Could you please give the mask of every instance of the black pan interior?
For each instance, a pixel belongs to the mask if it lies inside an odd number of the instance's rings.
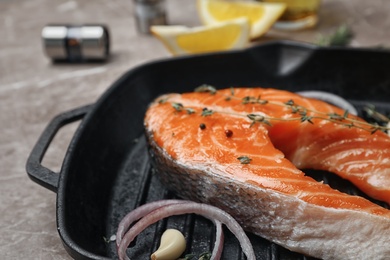
[[[297,43],[285,42],[276,42],[254,47],[244,51],[165,60],[151,63],[132,69],[116,82],[111,87],[98,101],[83,121],[70,146],[62,167],[57,199],[57,221],[60,235],[68,252],[75,258],[89,258],[93,259],[116,258],[114,242],[105,242],[114,233],[120,220],[127,212],[144,203],[165,198],[175,198],[175,194],[166,190],[160,183],[150,162],[143,133],[143,118],[145,110],[152,99],[163,93],[190,91],[201,84],[206,83],[221,88],[233,86],[257,86],[278,88],[292,91],[307,90],[322,90],[339,94],[355,104],[360,112],[365,105],[374,104],[380,112],[390,114],[390,53],[376,50],[340,49],[325,49]],[[169,226],[183,231],[189,242],[186,253],[200,254],[211,249],[214,232],[212,224],[203,218],[191,215],[170,218],[152,226],[140,235],[129,251],[133,259],[149,259],[151,252],[157,248],[160,233]],[[256,251],[257,259],[312,259],[302,255],[294,253],[254,235],[249,234]],[[324,180],[337,189],[354,194],[364,195],[351,184],[331,174],[317,171],[307,170],[308,174],[319,180]],[[236,240],[226,231],[226,241],[223,259],[245,259]],[[383,206],[388,207],[388,205],[378,202]]]

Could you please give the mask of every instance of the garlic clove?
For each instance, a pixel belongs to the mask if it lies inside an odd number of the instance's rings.
[[[179,258],[185,250],[186,248],[186,242],[184,237],[182,233],[179,231],[175,229],[168,229],[162,234],[160,245],[157,251],[152,254],[151,257],[152,260],[175,260]]]

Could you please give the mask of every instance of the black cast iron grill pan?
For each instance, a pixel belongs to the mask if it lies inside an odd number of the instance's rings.
[[[238,51],[169,59],[150,63],[131,69],[119,79],[93,104],[60,114],[49,123],[29,156],[26,167],[29,177],[39,184],[57,193],[57,223],[59,234],[68,253],[76,259],[116,259],[115,243],[106,241],[116,230],[118,223],[125,214],[139,205],[161,199],[176,198],[174,193],[165,189],[157,177],[148,154],[143,127],[143,117],[148,105],[154,98],[163,93],[192,91],[196,87],[205,83],[221,88],[233,86],[257,86],[284,89],[291,91],[320,90],[331,92],[342,96],[354,104],[363,117],[362,108],[369,104],[374,105],[379,112],[390,114],[390,53],[382,50],[331,48],[320,48],[300,43],[282,41],[258,45],[242,51]],[[144,231],[130,247],[132,259],[149,259],[150,255],[158,246],[160,234],[167,228],[179,228],[188,239],[187,253],[200,254],[211,249],[214,236],[213,225],[206,219],[193,215],[173,217],[157,223]],[[42,166],[41,162],[45,152],[58,130],[65,125],[78,120],[82,120],[67,150],[60,173],[56,173]],[[312,259],[285,249],[257,236],[248,234],[255,248],[257,259]],[[306,169],[307,174],[324,181],[336,189],[353,194],[366,196],[350,183],[334,175]],[[235,238],[226,230],[226,239],[223,259],[245,259]],[[373,201],[388,208],[388,204]]]

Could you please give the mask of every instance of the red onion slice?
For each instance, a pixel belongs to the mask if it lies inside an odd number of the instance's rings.
[[[180,203],[185,203],[185,201],[181,200],[160,200],[143,205],[135,209],[126,215],[121,221],[118,226],[117,232],[116,235],[116,242],[118,248],[120,244],[125,233],[129,228],[131,224],[158,208],[168,205]]]
[[[349,102],[343,98],[335,94],[329,92],[313,90],[309,90],[311,91],[302,91],[296,92],[296,93],[305,97],[318,99],[329,103],[339,107],[347,111],[351,114],[353,115],[357,115],[358,113],[355,107]]]
[[[182,201],[186,203],[171,204],[158,208],[142,218],[125,234],[118,248],[118,255],[120,259],[127,259],[126,250],[128,246],[134,239],[141,232],[150,225],[164,218],[174,215],[178,215],[195,213],[211,220],[216,224],[220,222],[226,225],[229,230],[234,234],[240,243],[242,249],[248,260],[255,260],[255,255],[249,239],[240,225],[236,221],[235,219],[226,212],[216,207],[205,204],[197,203],[189,201]],[[215,252],[216,260],[220,254],[222,252],[222,248],[216,247],[219,252]],[[220,233],[222,234],[222,228]],[[213,250],[213,256],[215,250]],[[218,234],[218,227],[217,232]]]
[[[222,228],[222,224],[220,221],[216,220],[211,220],[213,221],[216,228],[216,234],[215,241],[211,257],[210,259],[220,259],[222,254],[224,243],[224,236]]]

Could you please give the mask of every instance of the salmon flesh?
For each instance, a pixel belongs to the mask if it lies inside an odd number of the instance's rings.
[[[144,123],[151,154],[163,183],[183,198],[210,204],[227,211],[247,230],[293,251],[323,259],[390,259],[390,211],[362,197],[345,194],[304,174],[303,169],[316,169],[332,172],[348,180],[365,193],[375,199],[390,203],[390,137],[380,130],[376,131],[362,119],[324,102],[303,97],[287,91],[259,88],[234,88],[218,90],[202,87],[195,92],[179,94],[169,94],[158,97],[147,109]]]

